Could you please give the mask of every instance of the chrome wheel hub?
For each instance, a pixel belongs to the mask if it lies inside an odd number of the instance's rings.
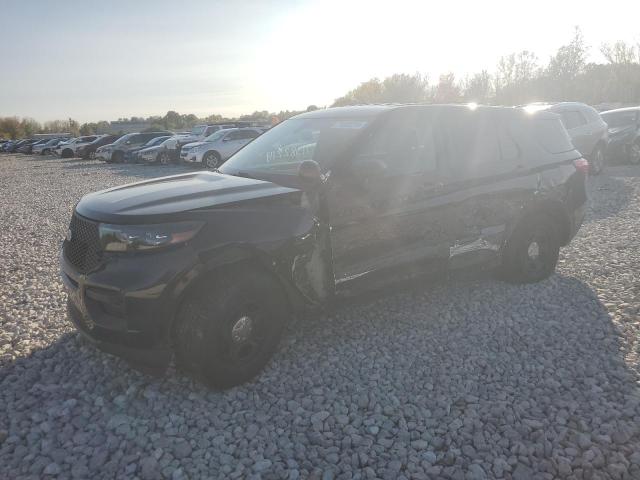
[[[536,241],[532,241],[529,246],[527,253],[530,259],[534,260],[537,259],[540,253],[540,249],[538,244]]]
[[[247,316],[243,316],[235,322],[232,327],[231,335],[232,339],[235,343],[241,343],[246,341],[250,338],[253,328],[253,322],[251,318]]]

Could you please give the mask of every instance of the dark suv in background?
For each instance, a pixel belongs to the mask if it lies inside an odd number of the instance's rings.
[[[104,135],[91,142],[86,145],[80,147],[75,151],[76,156],[81,157],[84,159],[91,159],[95,158],[95,152],[99,147],[113,143],[121,137],[121,135]]]
[[[287,319],[297,309],[321,306],[342,295],[397,280],[464,267],[495,267],[503,278],[516,283],[541,281],[554,272],[560,247],[568,244],[580,227],[585,211],[585,173],[589,166],[573,145],[558,116],[544,111],[530,114],[521,109],[491,107],[390,105],[334,108],[306,113],[283,122],[242,148],[215,172],[196,172],[154,179],[88,194],[76,205],[61,253],[62,278],[69,295],[69,316],[79,330],[105,350],[148,365],[166,367],[174,352],[178,365],[198,373],[216,387],[228,387],[249,380],[261,370],[275,350]]]
[[[601,117],[608,124],[609,140],[607,151],[608,158],[621,158],[634,165],[640,164],[640,106],[620,109],[612,110],[601,113]]]
[[[156,137],[165,136],[172,136],[172,132],[162,131],[156,132],[132,133],[124,135],[114,142],[110,144],[102,146],[96,149],[95,158],[106,161],[108,163],[121,163],[125,161],[126,153],[132,150],[138,150],[140,147]]]

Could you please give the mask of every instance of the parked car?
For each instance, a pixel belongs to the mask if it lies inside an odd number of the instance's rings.
[[[101,146],[110,144],[117,140],[122,135],[102,135],[91,142],[84,145],[78,147],[75,152],[76,156],[80,157],[84,159],[91,159],[95,158],[95,151]]]
[[[108,163],[121,163],[125,161],[125,154],[129,151],[138,149],[150,140],[162,136],[172,136],[172,132],[163,131],[157,132],[131,133],[124,135],[114,142],[110,144],[99,147],[96,151],[95,157]]]
[[[201,142],[196,142],[184,145],[181,150],[180,156],[183,161],[189,163],[197,163],[211,169],[217,168],[232,155],[248,143],[259,136],[262,132],[254,128],[234,128],[221,130],[212,134]]]
[[[15,153],[23,146],[34,142],[34,140],[32,139],[23,139],[21,140],[17,140],[15,141],[7,147],[6,151],[9,153]]]
[[[141,163],[144,161],[137,155],[141,150],[157,146],[174,136],[171,135],[162,136],[153,138],[144,144],[134,149],[130,150],[125,153],[125,162],[130,163]]]
[[[28,154],[32,153],[32,149],[34,145],[39,144],[44,141],[43,140],[33,139],[29,139],[29,140],[21,145],[17,150],[18,153],[27,154]]]
[[[60,143],[54,150],[55,154],[63,158],[71,158],[77,156],[76,151],[80,148],[96,140],[100,136],[94,135],[88,136],[83,136],[72,139],[67,142]]]
[[[237,152],[215,172],[196,172],[148,180],[87,195],[75,206],[61,254],[61,276],[68,293],[68,312],[77,329],[103,349],[149,366],[166,367],[174,353],[179,366],[196,371],[214,386],[224,388],[249,380],[263,368],[276,348],[287,319],[295,309],[320,306],[347,292],[426,272],[442,272],[461,267],[497,266],[506,280],[520,283],[541,281],[554,272],[561,246],[568,245],[583,221],[586,203],[585,178],[588,163],[574,147],[558,116],[544,111],[530,115],[519,109],[491,107],[385,105],[335,108],[306,113],[282,122]]]
[[[178,150],[171,148],[174,144],[175,136],[170,137],[158,137],[159,141],[154,144],[149,145],[149,143],[142,148],[135,154],[138,161],[146,163],[151,163],[168,164],[177,161],[179,158],[179,154]]]
[[[530,105],[524,108],[529,111],[544,109],[560,115],[563,123],[569,134],[576,149],[588,160],[591,174],[596,175],[600,174],[605,164],[605,154],[608,141],[608,134],[607,125],[593,107],[579,102],[559,102],[561,103],[539,104]]]
[[[64,142],[69,139],[53,138],[55,139],[49,139],[45,141],[33,146],[32,151],[33,154],[37,154],[46,155],[51,153],[59,144]]]
[[[608,126],[609,142],[607,149],[607,156],[610,158],[621,157],[630,163],[635,165],[640,164],[640,107],[632,107],[607,111],[600,114]]]

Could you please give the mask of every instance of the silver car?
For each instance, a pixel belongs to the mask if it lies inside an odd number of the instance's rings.
[[[195,142],[184,145],[181,150],[180,156],[183,161],[189,163],[197,163],[211,169],[217,168],[232,155],[251,141],[261,135],[264,131],[259,128],[231,128],[217,131],[200,142]]]
[[[525,107],[526,110],[547,110],[560,115],[561,120],[570,136],[575,147],[589,163],[589,173],[596,175],[602,172],[605,161],[605,153],[608,142],[608,130],[607,125],[593,107],[579,102],[561,102],[546,104],[533,104]]]

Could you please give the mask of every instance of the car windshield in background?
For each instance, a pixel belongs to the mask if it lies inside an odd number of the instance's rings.
[[[204,139],[205,142],[214,142],[219,140],[228,132],[225,130],[220,130],[216,132],[215,132]]]
[[[629,111],[625,112],[620,112],[604,113],[600,115],[610,128],[622,127],[625,126],[632,125],[635,123],[637,116],[637,112],[633,111]]]
[[[250,143],[229,159],[219,170],[223,173],[234,174],[245,171],[260,171],[296,175],[300,163],[306,160],[316,160],[324,172],[329,169],[333,161],[345,151],[369,124],[370,119],[352,118],[306,118],[288,120],[269,130]]]
[[[142,146],[147,147],[158,145],[166,140],[171,137],[166,136],[162,136],[160,137],[156,137],[150,140],[145,144]]]
[[[191,134],[194,135],[199,135],[203,134],[206,128],[206,126],[202,125],[204,126],[199,126],[195,127],[191,130]]]

